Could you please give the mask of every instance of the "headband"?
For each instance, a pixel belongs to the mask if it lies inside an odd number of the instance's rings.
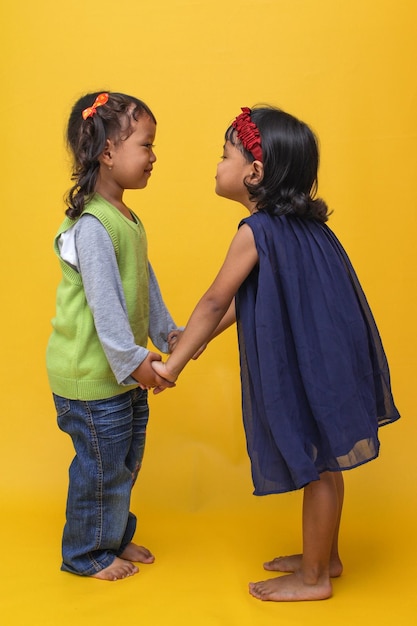
[[[241,107],[242,113],[238,115],[232,124],[232,127],[237,130],[237,135],[244,148],[251,153],[254,158],[262,162],[263,158],[262,152],[261,141],[259,130],[255,123],[251,119],[251,109],[247,107]]]
[[[97,97],[95,101],[92,106],[87,108],[82,111],[82,116],[84,120],[95,115],[97,107],[101,106],[107,103],[107,102],[109,98],[109,94],[107,93],[102,93],[97,96]]]

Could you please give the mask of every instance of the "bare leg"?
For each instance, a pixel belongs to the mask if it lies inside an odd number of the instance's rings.
[[[334,480],[337,492],[338,502],[338,513],[335,531],[334,533],[331,552],[330,561],[331,576],[336,577],[341,575],[343,570],[343,565],[339,553],[339,536],[344,497],[344,481],[342,472],[335,472],[331,474]]]
[[[329,570],[330,556],[336,544],[334,540],[337,526],[340,521],[339,497],[336,480],[329,471],[321,474],[320,480],[311,483],[304,488],[303,519],[303,553],[299,569],[292,574],[255,583],[250,583],[249,588],[250,593],[255,597],[262,600],[279,601],[291,601],[322,600],[330,597],[332,593]]]
[[[338,496],[338,505],[339,509],[337,522],[332,545],[329,568],[330,577],[339,577],[342,573],[343,569],[343,565],[340,559],[338,547],[338,543],[341,517],[344,497],[344,484],[342,472],[336,472],[331,474],[334,478]],[[281,556],[264,563],[264,569],[268,571],[274,571],[286,573],[290,573],[295,572],[300,569],[302,561],[302,554],[296,554],[288,556]]]
[[[102,580],[114,581],[126,578],[135,574],[139,571],[137,567],[132,563],[123,559],[116,557],[111,565],[91,577],[96,578]]]

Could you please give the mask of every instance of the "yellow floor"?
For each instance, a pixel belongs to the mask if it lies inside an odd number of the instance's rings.
[[[247,582],[264,578],[263,560],[299,549],[301,493],[259,498],[231,489],[239,478],[245,491],[249,485],[246,464],[237,465],[224,476],[218,463],[212,462],[213,490],[204,486],[205,498],[198,498],[197,492],[190,498],[193,486],[181,483],[181,470],[173,466],[172,475],[158,476],[158,459],[153,455],[145,467],[133,495],[133,508],[140,517],[139,541],[153,550],[157,559],[152,566],[142,566],[139,574],[129,579],[112,583],[83,578],[60,572],[60,546],[65,490],[52,488],[50,494],[22,494],[2,500],[1,525],[2,549],[1,602],[1,623],[7,626],[41,626],[137,624],[142,626],[189,625],[196,626],[339,625],[417,625],[417,606],[415,583],[417,509],[416,494],[402,493],[390,476],[389,462],[382,459],[344,475],[347,492],[341,543],[346,573],[334,583],[334,598],[324,602],[284,604],[262,603],[247,594]],[[163,498],[162,482],[167,494]]]

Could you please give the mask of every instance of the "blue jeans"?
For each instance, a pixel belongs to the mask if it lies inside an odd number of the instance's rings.
[[[109,566],[133,538],[136,527],[136,517],[129,511],[131,490],[139,471],[143,457],[149,411],[146,391],[138,388],[108,399],[89,401],[71,400],[54,395],[59,428],[71,436],[76,454],[70,466],[66,518],[62,543],[62,570],[85,576],[91,576]]]

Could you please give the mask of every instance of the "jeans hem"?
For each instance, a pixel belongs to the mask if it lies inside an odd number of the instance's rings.
[[[85,570],[79,571],[62,561],[61,570],[62,571],[70,573],[81,576],[89,577],[93,576],[108,567],[115,561],[116,555],[112,553],[104,556],[103,559],[91,559],[95,562],[93,566]]]

